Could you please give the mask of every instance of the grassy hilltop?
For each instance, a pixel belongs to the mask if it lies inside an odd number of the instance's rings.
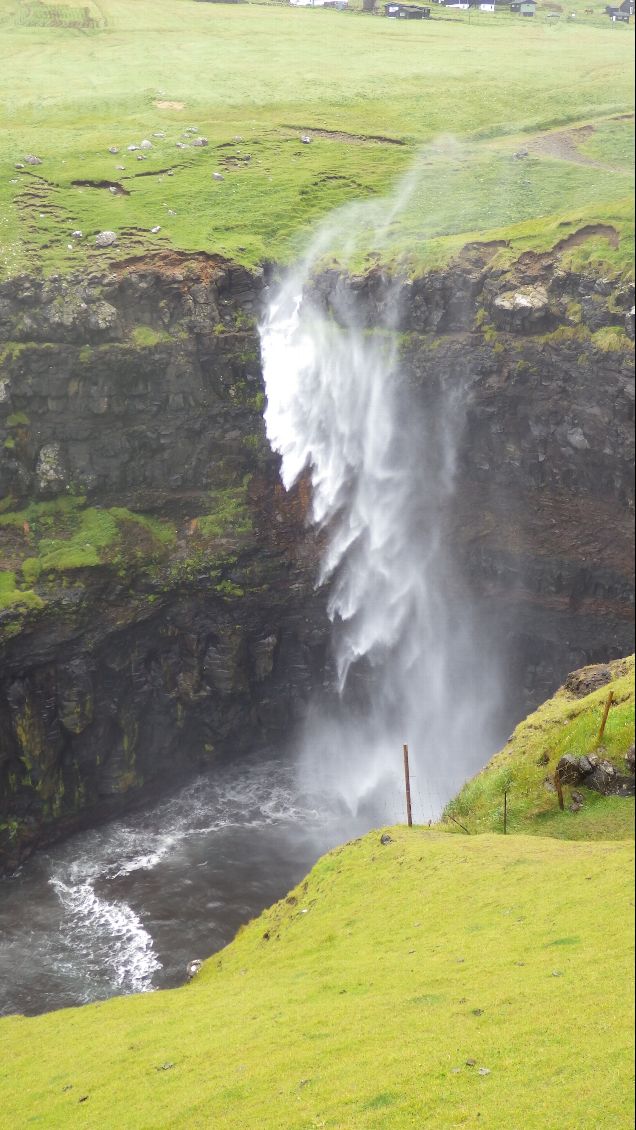
[[[11,1017],[0,1022],[0,1126],[134,1130],[315,1130],[457,1130],[466,1126],[492,1130],[625,1130],[632,1125],[633,842],[633,802],[609,797],[625,814],[613,817],[613,832],[625,838],[609,842],[607,805],[586,795],[583,812],[559,812],[551,796],[553,839],[538,836],[547,826],[533,775],[538,751],[545,755],[542,774],[566,748],[584,752],[598,726],[598,697],[607,687],[569,703],[563,690],[518,728],[512,744],[475,780],[471,802],[454,810],[472,821],[498,804],[502,758],[513,762],[518,793],[525,779],[524,835],[450,835],[441,827],[375,831],[326,855],[291,894],[240,931],[232,945],[208,960],[194,981],[182,989],[119,999],[30,1019]],[[613,665],[611,686],[617,699],[607,731],[606,753],[619,764],[634,735],[633,660]]]
[[[263,5],[226,6],[185,0],[94,0],[83,8],[35,0],[0,0],[3,65],[0,72],[0,277],[28,270],[62,271],[167,247],[220,253],[247,264],[292,258],[310,226],[338,205],[382,196],[417,162],[416,187],[405,216],[390,228],[386,257],[404,253],[415,266],[447,259],[467,240],[509,238],[513,248],[548,247],[582,225],[611,225],[574,252],[622,270],[630,263],[633,124],[632,62],[633,30],[597,15],[573,20],[549,21],[546,7],[531,22],[508,14],[455,13],[435,6],[431,21],[405,24],[379,16]],[[117,249],[95,251],[95,235],[106,228],[119,234]],[[43,164],[15,169],[31,153]],[[197,135],[209,139],[207,148],[191,145]],[[147,139],[153,149],[127,151]]]

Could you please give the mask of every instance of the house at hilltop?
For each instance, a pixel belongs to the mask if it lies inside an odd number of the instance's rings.
[[[621,4],[617,6],[613,5],[606,5],[605,12],[613,22],[620,22],[629,23],[630,17],[634,15],[635,5],[634,0],[622,0]]]

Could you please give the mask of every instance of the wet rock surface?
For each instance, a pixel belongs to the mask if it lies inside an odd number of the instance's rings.
[[[154,577],[145,567],[141,543],[139,572],[88,568],[48,586],[46,610],[24,616],[17,628],[11,608],[0,613],[0,791],[5,855],[13,864],[28,848],[130,803],[135,797],[226,753],[288,737],[314,687],[329,685],[329,631],[324,594],[314,592],[319,542],[305,522],[309,498],[305,484],[286,497],[264,435],[257,322],[271,282],[213,256],[164,252],[79,278],[16,278],[0,287],[0,335],[7,344],[0,390],[0,495],[12,509],[78,493],[93,507],[124,507],[173,522],[177,532],[172,564]],[[454,551],[487,630],[484,647],[496,647],[508,669],[508,724],[553,692],[569,669],[629,653],[632,642],[633,565],[631,520],[633,376],[625,349],[602,350],[587,332],[560,335],[578,301],[592,294],[606,325],[614,307],[634,305],[632,292],[597,294],[594,280],[568,274],[541,256],[511,272],[491,271],[482,251],[467,249],[463,262],[402,286],[400,336],[403,375],[419,412],[435,411],[453,388],[460,389],[465,420],[448,523]],[[250,536],[223,543],[224,571],[215,577],[190,548],[198,516],[209,513],[211,494],[249,477]],[[369,327],[377,320],[382,291],[370,277],[345,284],[364,291]],[[318,298],[328,304],[345,283],[334,272],[316,281]],[[7,532],[0,528],[1,569],[14,568],[7,544]],[[570,691],[582,695],[601,685],[598,674]],[[529,307],[505,296],[529,293],[535,296]],[[414,490],[426,490],[414,466]]]

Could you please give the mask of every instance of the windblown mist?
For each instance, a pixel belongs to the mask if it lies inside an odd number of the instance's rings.
[[[312,521],[324,530],[324,550],[317,583],[328,587],[328,609],[332,624],[337,696],[317,695],[299,742],[299,767],[304,782],[345,800],[352,807],[392,819],[402,816],[402,742],[410,744],[416,818],[434,819],[459,783],[484,762],[495,747],[499,678],[449,546],[448,516],[456,486],[456,466],[465,425],[470,383],[445,373],[431,395],[413,392],[400,362],[400,306],[406,287],[397,277],[374,279],[372,303],[367,288],[344,274],[320,272],[325,249],[364,242],[371,251],[383,244],[388,228],[418,189],[417,175],[403,182],[394,202],[347,208],[323,225],[299,267],[290,272],[272,298],[261,332],[267,403],[265,418],[269,442],[282,459],[281,476],[287,490],[307,471],[313,487]]]

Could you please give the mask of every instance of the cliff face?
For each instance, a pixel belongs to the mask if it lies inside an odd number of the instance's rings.
[[[255,742],[280,742],[301,715],[312,688],[328,678],[328,627],[322,594],[314,592],[317,540],[306,526],[307,490],[284,495],[262,428],[263,393],[255,322],[266,283],[213,257],[175,255],[129,262],[113,273],[88,279],[14,280],[0,289],[0,335],[5,342],[0,383],[0,419],[4,428],[0,460],[0,568],[5,571],[0,597],[0,842],[6,863],[15,863],[30,847],[121,807],[144,790]],[[546,695],[570,668],[630,651],[631,553],[630,511],[632,382],[627,327],[633,296],[621,286],[560,271],[557,256],[527,257],[505,272],[489,267],[487,249],[474,248],[455,267],[403,286],[401,347],[407,379],[423,412],[436,404],[453,382],[461,381],[467,397],[456,496],[449,518],[458,558],[474,595],[507,655],[514,715]],[[378,278],[350,281],[363,292],[370,325],[382,300]],[[318,282],[327,303],[334,279],[328,274]]]

